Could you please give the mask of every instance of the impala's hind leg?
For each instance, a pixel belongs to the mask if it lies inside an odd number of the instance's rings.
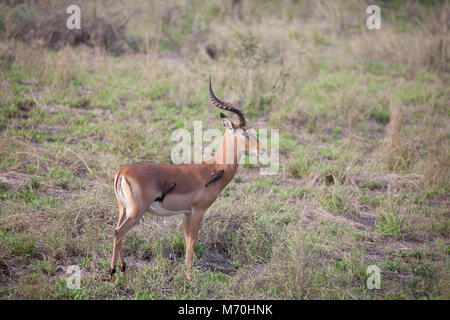
[[[118,228],[116,230],[114,236],[114,248],[112,261],[110,271],[111,277],[115,272],[115,266],[117,259],[117,253],[119,252],[121,259],[121,268],[123,272],[126,267],[125,263],[123,260],[123,256],[121,248],[123,238],[128,231],[138,223],[140,218],[142,214],[138,209],[131,207],[126,210],[125,218]]]
[[[120,266],[120,270],[123,272],[127,271],[126,270],[126,264],[124,260],[123,252],[122,247],[122,242],[120,242],[118,246],[119,246],[119,250],[118,253],[119,251]]]
[[[115,267],[117,260],[117,255],[121,256],[120,257],[121,265],[125,264],[124,263],[123,260],[123,256],[121,251],[121,247],[117,245],[116,241],[114,241],[113,250],[112,260],[111,262],[110,275],[112,275],[116,272]],[[116,231],[123,222],[126,216],[126,210],[121,201],[118,201],[119,213],[119,217],[116,229]]]
[[[118,253],[120,261],[120,267],[122,272],[125,272],[126,268],[126,265],[124,261],[124,257],[122,247],[122,243],[121,241],[118,245]],[[116,229],[117,230],[123,222],[126,216],[126,210],[124,206],[119,202],[119,209],[120,213],[119,214],[119,218],[118,223]]]

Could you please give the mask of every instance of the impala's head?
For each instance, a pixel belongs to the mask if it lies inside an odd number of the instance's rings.
[[[220,115],[223,124],[226,129],[224,137],[232,142],[238,154],[242,152],[248,155],[253,155],[265,153],[265,150],[256,137],[248,128],[246,124],[245,114],[239,106],[219,100],[215,95],[212,88],[211,79],[210,75],[209,84],[210,100],[216,107],[236,114],[238,118],[238,122],[232,120],[222,113]]]

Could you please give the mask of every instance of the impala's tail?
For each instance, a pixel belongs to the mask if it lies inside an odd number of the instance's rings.
[[[132,194],[131,186],[125,177],[121,175],[122,170],[124,168],[122,168],[120,169],[119,169],[114,179],[114,188],[115,194],[117,198],[121,202],[125,209],[129,208],[128,207],[128,203],[126,193],[128,196]]]

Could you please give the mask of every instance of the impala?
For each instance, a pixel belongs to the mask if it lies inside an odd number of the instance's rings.
[[[112,277],[116,271],[115,267],[118,257],[120,257],[120,268],[123,273],[126,268],[122,248],[122,241],[125,234],[139,222],[145,212],[160,216],[183,215],[183,226],[186,244],[186,250],[185,261],[187,269],[187,278],[191,280],[191,271],[194,249],[202,219],[206,211],[214,202],[220,193],[233,178],[237,170],[240,157],[244,154],[260,154],[265,151],[255,136],[248,130],[244,113],[239,106],[219,100],[215,95],[212,88],[210,76],[209,81],[210,100],[218,108],[234,113],[238,118],[237,122],[233,121],[221,112],[220,116],[223,124],[226,129],[214,158],[200,164],[161,164],[149,162],[141,162],[128,164],[121,167],[116,171],[114,181],[114,189],[119,209],[119,219],[115,230],[112,259],[109,275]]]

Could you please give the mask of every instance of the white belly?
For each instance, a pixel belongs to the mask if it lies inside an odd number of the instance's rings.
[[[152,214],[159,216],[172,216],[184,214],[191,214],[191,211],[189,210],[185,210],[173,211],[165,209],[162,207],[160,202],[158,201],[154,201],[147,211],[151,213]]]

